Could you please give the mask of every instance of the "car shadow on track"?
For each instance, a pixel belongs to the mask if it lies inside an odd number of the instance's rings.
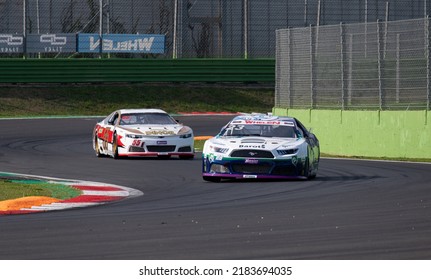
[[[239,183],[252,183],[273,182],[287,182],[285,183],[292,182],[334,182],[341,181],[365,181],[386,178],[381,176],[369,176],[357,175],[349,176],[343,175],[345,176],[318,176],[313,179],[279,179],[224,179],[216,183],[230,183],[234,182]],[[212,183],[211,181],[207,183]]]
[[[323,182],[332,181],[366,181],[368,180],[381,179],[386,177],[378,176],[374,176],[356,175],[344,175],[340,176],[318,176],[312,181],[319,181]]]

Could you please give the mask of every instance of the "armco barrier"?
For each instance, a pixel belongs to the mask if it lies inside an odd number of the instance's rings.
[[[0,59],[0,83],[82,83],[115,82],[256,82],[273,83],[275,79],[275,59],[269,59],[180,59],[176,60],[164,59],[83,59],[76,58],[72,59]]]
[[[431,111],[353,111],[331,110],[306,110],[274,108],[272,112],[276,115],[290,116],[298,118],[307,128],[311,128],[320,140],[321,149],[322,153],[334,155],[349,156],[381,157],[394,158],[412,158],[431,159],[431,147],[430,143],[431,135]]]

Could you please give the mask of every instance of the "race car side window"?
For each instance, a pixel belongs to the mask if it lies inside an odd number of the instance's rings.
[[[115,124],[119,116],[119,113],[115,112],[117,113],[114,113],[110,119],[108,120],[108,124],[112,125],[116,125]]]
[[[298,131],[300,135],[298,136],[303,137],[309,137],[309,135],[308,131],[299,120],[295,119],[297,126]]]

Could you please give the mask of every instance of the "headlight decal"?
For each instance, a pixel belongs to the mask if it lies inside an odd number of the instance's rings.
[[[145,135],[131,134],[126,134],[126,138],[139,139],[143,138],[144,136]]]
[[[277,150],[277,153],[280,155],[292,155],[297,153],[298,152],[298,148],[293,148],[289,149]]]
[[[211,151],[215,153],[219,153],[223,154],[228,152],[229,150],[229,148],[224,148],[215,146],[211,146],[209,147]]]
[[[191,138],[193,135],[192,129],[189,127],[185,126],[183,127],[179,130],[177,134],[178,134],[180,138]]]
[[[190,133],[186,134],[179,135],[180,138],[191,138],[192,136],[192,134]]]

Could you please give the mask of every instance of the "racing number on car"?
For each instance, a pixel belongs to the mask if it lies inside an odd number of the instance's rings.
[[[108,149],[108,145],[110,133],[109,134],[110,130],[105,128],[102,133],[102,137],[101,138],[103,141],[103,148],[107,150]]]
[[[132,145],[133,146],[135,146],[140,147],[141,145],[141,140],[133,140]]]

